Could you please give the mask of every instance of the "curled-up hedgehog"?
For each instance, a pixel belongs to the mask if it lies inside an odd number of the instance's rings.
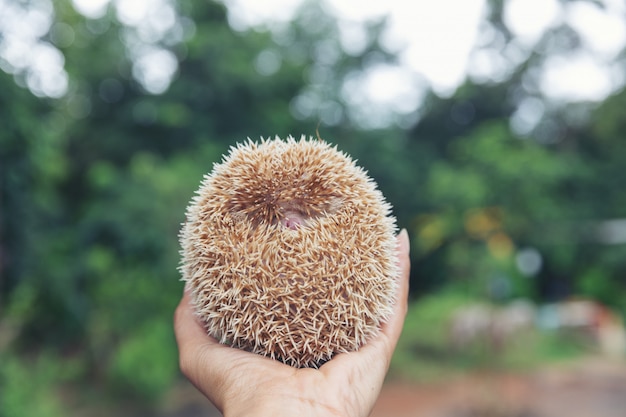
[[[196,314],[209,334],[222,343],[276,359],[295,367],[318,367],[338,353],[355,351],[370,340],[391,315],[399,271],[396,261],[396,222],[390,207],[372,179],[350,157],[323,141],[302,137],[299,141],[289,138],[240,143],[204,178],[199,189],[189,205],[180,235],[182,250],[181,273],[191,292]]]

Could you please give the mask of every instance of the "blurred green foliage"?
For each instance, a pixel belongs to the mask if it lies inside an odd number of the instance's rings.
[[[0,413],[4,416],[26,417],[36,415],[50,417],[64,416],[63,407],[55,389],[59,379],[58,375],[61,371],[59,363],[48,358],[39,358],[35,365],[27,365],[25,360],[21,360],[15,357],[0,357],[3,361],[0,370],[0,379],[3,389],[0,399]]]
[[[477,306],[484,306],[497,314],[499,306],[482,302],[457,290],[445,290],[422,298],[410,306],[402,333],[390,367],[389,377],[407,381],[425,383],[440,382],[473,370],[490,370],[523,371],[556,362],[563,362],[580,357],[593,349],[588,339],[574,332],[560,331],[541,331],[531,326],[523,329],[518,329],[502,341],[497,341],[493,338],[492,329],[478,331],[463,343],[455,343],[453,331],[454,319],[462,312]]]
[[[129,31],[112,12],[93,21],[79,15],[67,0],[54,2],[55,21],[68,23],[76,34],[76,42],[61,47],[70,81],[67,95],[58,99],[37,98],[24,87],[23,79],[0,71],[0,191],[1,213],[0,272],[0,417],[68,415],[94,395],[155,405],[177,378],[177,354],[171,327],[172,314],[183,290],[177,270],[179,258],[177,236],[185,208],[202,177],[232,144],[250,137],[315,135],[320,117],[294,117],[293,98],[310,88],[322,45],[338,45],[338,24],[311,2],[291,25],[288,41],[278,42],[270,32],[259,30],[236,32],[228,26],[225,6],[214,2],[175,1],[178,14],[194,24],[193,34],[179,42],[164,43],[179,59],[177,76],[168,90],[159,96],[146,93],[132,75],[133,62],[122,41]],[[320,124],[319,134],[353,156],[376,180],[393,207],[400,226],[408,229],[412,239],[412,297],[418,301],[411,311],[395,363],[419,375],[431,366],[414,358],[416,346],[427,352],[439,352],[445,342],[446,315],[461,301],[487,299],[498,303],[522,296],[538,302],[576,295],[593,297],[621,311],[626,308],[626,244],[604,240],[597,230],[606,220],[626,218],[625,90],[619,91],[596,107],[588,106],[585,123],[569,124],[566,109],[546,115],[557,127],[553,137],[540,130],[521,138],[512,133],[509,122],[514,109],[510,96],[523,87],[523,70],[539,57],[533,56],[509,79],[480,86],[469,81],[448,99],[429,95],[411,128],[388,127],[365,132],[351,122],[339,95],[342,79],[375,63],[395,60],[376,40],[383,23],[371,26],[368,46],[357,55],[340,52],[321,94],[344,110],[338,123]],[[282,57],[275,73],[262,75],[253,64],[261,51],[273,51]],[[540,254],[540,267],[530,273],[519,266],[520,253],[527,248]],[[542,340],[537,350],[565,352],[563,346]],[[497,12],[489,18],[504,28]],[[470,109],[467,117],[459,118],[459,109]]]

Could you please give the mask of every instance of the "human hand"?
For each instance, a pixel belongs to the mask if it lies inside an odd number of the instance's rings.
[[[186,290],[175,313],[174,326],[180,357],[180,367],[184,375],[227,417],[262,416],[368,416],[378,396],[403,326],[408,304],[408,286],[410,266],[408,233],[404,230],[398,234],[398,260],[401,271],[392,318],[383,325],[379,334],[356,352],[338,354],[318,369],[292,367],[275,360],[224,345],[208,335],[194,315],[189,295]]]

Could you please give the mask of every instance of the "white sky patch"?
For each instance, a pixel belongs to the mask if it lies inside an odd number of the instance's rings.
[[[362,0],[325,0],[323,4],[325,9],[334,15],[361,22],[374,19],[387,14],[391,8],[389,3],[399,3],[398,0],[383,1],[377,0],[364,1]]]
[[[422,98],[425,87],[422,80],[426,80],[437,94],[445,96],[452,94],[469,73],[475,81],[504,81],[519,61],[507,55],[507,50],[487,49],[480,53],[473,52],[486,9],[486,0],[370,0],[323,0],[322,7],[338,19],[340,30],[339,42],[346,53],[355,55],[361,53],[367,44],[368,36],[364,23],[387,15],[390,27],[380,40],[384,47],[398,55],[400,67],[391,70],[389,66],[374,66],[361,76],[348,80],[354,85],[347,90],[358,91],[354,83],[359,81],[361,94],[377,106],[392,108],[401,113]],[[625,0],[599,0],[603,7],[584,1],[576,1],[563,5],[557,0],[506,0],[504,11],[505,23],[517,37],[516,42],[521,52],[530,50],[546,30],[565,21],[581,35],[586,51],[566,57],[553,55],[546,62],[541,80],[542,93],[549,98],[568,101],[601,100],[625,82],[617,74],[615,61],[626,43],[626,4]],[[66,94],[68,78],[59,55],[47,52],[57,47],[42,40],[51,28],[54,12],[51,0],[31,0],[27,2],[0,1],[0,68],[9,74],[23,74],[28,86],[37,95],[61,96]],[[133,73],[148,92],[165,91],[177,70],[174,55],[157,45],[170,39],[181,21],[171,0],[71,0],[75,9],[88,18],[97,19],[103,16],[109,6],[114,6],[119,20],[134,32],[131,39],[124,39],[135,67]],[[229,22],[234,29],[241,30],[257,27],[271,28],[280,27],[294,18],[304,0],[223,0],[228,7]],[[265,53],[255,62],[261,72],[271,74],[279,63],[273,55]],[[406,75],[410,72],[412,80],[421,80],[412,87],[408,88]],[[48,51],[35,59],[34,50]],[[395,92],[397,100],[390,100],[390,92]],[[349,93],[343,98],[356,97],[356,93]]]
[[[483,48],[473,52],[470,57],[467,67],[467,73],[473,81],[479,83],[500,82],[505,80],[514,65],[512,61],[507,59],[506,55],[503,51],[493,48]]]
[[[8,73],[16,75],[16,81],[21,85],[28,87],[35,96],[58,98],[65,96],[69,88],[69,77],[64,68],[65,61],[63,55],[57,46],[42,39],[51,29],[54,18],[54,9],[51,0],[33,0],[23,3],[0,0],[0,69]],[[75,9],[89,19],[98,19],[104,16],[110,4],[114,5],[119,21],[129,28],[122,38],[126,45],[129,55],[133,62],[133,75],[146,91],[152,94],[160,94],[166,91],[178,70],[178,60],[172,52],[158,45],[160,41],[173,42],[168,37],[178,27],[180,41],[184,35],[185,28],[170,0],[72,0],[72,4]],[[56,42],[62,41],[63,23],[58,23],[50,34],[50,39]],[[66,40],[71,44],[74,34],[66,30]]]
[[[402,112],[423,98],[426,84],[418,82],[408,89],[405,74],[412,72],[413,79],[426,80],[429,86],[440,96],[450,96],[468,75],[476,82],[504,82],[525,58],[547,30],[565,22],[571,25],[583,39],[585,51],[568,56],[554,56],[549,58],[538,75],[541,92],[546,98],[561,101],[600,101],[625,83],[612,61],[626,45],[626,2],[622,0],[600,0],[605,8],[582,1],[567,3],[564,7],[559,0],[505,0],[503,17],[507,26],[517,38],[503,50],[497,46],[475,49],[480,36],[486,36],[484,23],[487,7],[486,0],[439,0],[435,1],[377,0],[323,0],[322,7],[338,19],[340,45],[347,54],[356,55],[363,51],[369,39],[364,23],[387,16],[390,28],[382,34],[381,44],[390,52],[398,54],[399,67],[392,70],[388,65],[370,68],[363,74],[347,78],[341,97],[351,106],[361,108],[366,121],[389,120],[388,111]],[[223,0],[229,9],[229,20],[235,29],[242,30],[256,27],[273,28],[294,18],[303,0],[273,0],[262,3],[256,0]],[[522,131],[537,123],[535,116],[526,105],[513,123]],[[300,117],[310,111],[311,100],[295,100],[296,107],[310,110],[297,112]]]
[[[137,26],[146,18],[150,9],[155,6],[161,6],[154,3],[159,3],[158,1],[152,0],[134,0],[130,1],[126,0],[116,0],[115,4],[116,6],[116,13],[119,20],[124,24],[130,26]]]
[[[626,13],[626,2],[623,0],[601,0],[605,7],[613,12],[620,13]]]
[[[406,68],[388,65],[377,65],[363,72],[348,77],[342,89],[341,94],[343,98],[358,114],[353,114],[353,118],[357,120],[363,127],[375,128],[387,126],[394,121],[394,115],[398,114],[402,115],[411,113],[417,110],[425,94],[426,89],[422,80],[412,71]]]
[[[67,92],[68,84],[68,76],[64,69],[64,57],[55,46],[41,39],[49,31],[53,21],[53,6],[49,0],[36,0],[26,4],[4,2],[0,0],[0,56],[0,68],[8,73],[23,77],[26,85],[35,96],[58,98],[63,96]]]
[[[542,91],[547,97],[561,101],[601,101],[613,91],[615,85],[612,70],[609,66],[599,62],[589,53],[582,52],[570,55],[549,57],[544,64],[544,70],[540,85]]]
[[[4,37],[0,43],[0,64],[5,72],[12,73],[17,73],[27,68],[30,64],[32,56],[28,53],[29,49],[33,44],[19,36],[15,36],[14,33]]]
[[[620,53],[626,42],[626,26],[624,23],[624,17],[618,14],[603,10],[596,5],[586,2],[579,1],[571,4],[567,7],[566,19],[568,23],[572,25],[582,37],[589,49],[599,53],[604,58],[611,59]]]
[[[391,5],[390,31],[385,35],[385,44],[391,50],[404,48],[400,53],[400,59],[403,64],[424,76],[430,83],[435,92],[442,95],[450,95],[465,78],[469,55],[474,45],[479,25],[483,17],[484,9],[484,0],[446,0],[409,2],[396,0]]]
[[[47,33],[52,23],[52,18],[53,8],[50,0],[41,0],[33,1],[26,6],[22,6],[15,2],[7,2],[0,0],[0,32],[12,34],[26,40],[33,41]]]
[[[132,72],[134,77],[142,86],[146,91],[152,94],[161,94],[167,90],[178,68],[178,61],[175,55],[171,52],[167,50],[158,48],[147,48],[137,55],[139,56],[134,60]]]
[[[236,30],[241,31],[254,27],[271,25],[273,23],[286,23],[292,20],[303,1],[304,0],[265,0],[261,1],[255,0],[222,0],[224,4],[228,7],[228,17],[231,27]]]
[[[545,30],[557,24],[561,18],[562,9],[557,0],[508,0],[505,5],[503,19],[508,28],[517,36],[519,41],[530,47],[534,46]]]
[[[106,13],[110,0],[72,0],[73,7],[80,13],[85,16],[92,19],[97,19],[103,17]]]
[[[468,57],[474,45],[479,25],[483,17],[485,4],[484,0],[446,0],[430,1],[382,0],[365,2],[360,0],[326,0],[324,4],[329,11],[340,18],[341,43],[348,53],[358,53],[365,45],[366,39],[357,27],[363,28],[362,23],[385,16],[389,16],[389,30],[383,34],[382,43],[387,50],[398,53],[402,65],[416,72],[427,79],[436,92],[443,95],[450,95],[459,84],[463,82],[467,69]],[[398,90],[397,86],[392,86],[391,90]],[[388,81],[393,84],[393,80]]]
[[[363,25],[351,20],[343,21],[339,28],[339,39],[342,49],[347,53],[351,55],[356,56],[364,51],[368,43],[368,34],[366,29]]]
[[[462,82],[466,74],[468,58],[474,44],[479,25],[484,13],[484,0],[441,0],[435,1],[375,0],[365,2],[361,0],[327,0],[322,3],[324,8],[339,19],[340,27],[340,41],[345,51],[350,54],[358,54],[366,46],[367,36],[363,23],[388,15],[390,19],[390,29],[381,41],[388,50],[399,52],[402,65],[415,71],[427,79],[438,93],[448,95]],[[271,24],[289,22],[294,16],[303,0],[273,0],[261,3],[255,0],[223,0],[229,9],[229,21],[237,31],[260,26],[268,28]],[[399,90],[398,86],[391,85],[390,90]],[[393,80],[389,80],[390,84],[395,84]]]
[[[33,58],[30,64],[30,70],[27,76],[27,84],[30,90],[37,96],[46,96],[56,98],[63,96],[67,90],[68,84],[68,77],[64,70],[64,57],[59,50],[50,44],[43,42],[36,45],[29,51]]]
[[[158,44],[169,35],[171,30],[180,24],[177,20],[176,11],[170,0],[114,0],[117,18],[130,29],[125,31],[122,39],[126,45],[128,53],[133,63],[132,72],[133,76],[149,94],[162,94],[168,89],[178,69],[178,60],[172,52]]]

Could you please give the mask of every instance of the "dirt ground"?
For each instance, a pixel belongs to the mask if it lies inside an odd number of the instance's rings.
[[[391,381],[384,386],[371,417],[585,417],[626,417],[626,363],[591,358],[565,365],[555,365],[527,373],[508,374],[489,372],[464,375],[453,380],[430,385],[406,383]],[[221,415],[187,383],[172,395],[177,399],[171,402],[162,417],[209,417]]]
[[[385,386],[370,417],[577,417],[626,417],[626,366],[622,363],[618,363],[597,359],[588,359],[579,363],[552,367],[526,374],[504,374],[488,373],[467,375],[452,381],[435,385],[411,385],[396,383],[390,383]]]

